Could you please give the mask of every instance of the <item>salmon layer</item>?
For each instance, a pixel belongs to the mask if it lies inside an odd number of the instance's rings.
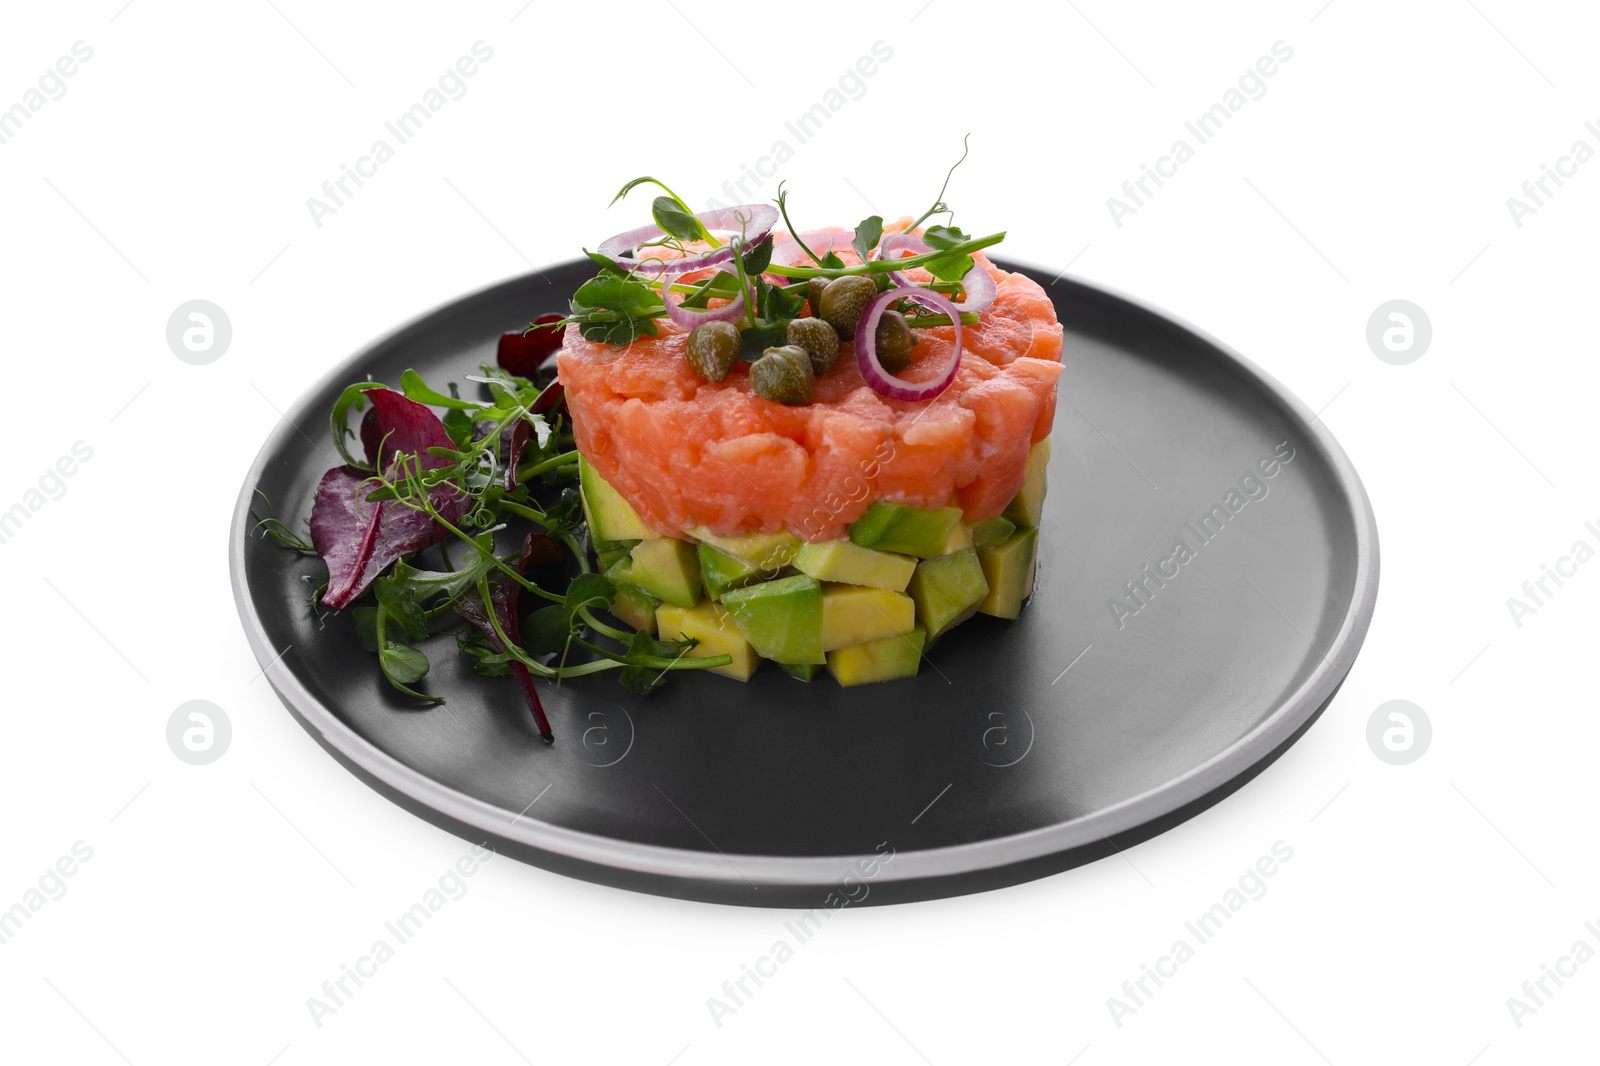
[[[756,396],[742,361],[721,383],[698,377],[685,358],[686,329],[658,318],[659,337],[640,337],[621,350],[584,339],[570,328],[557,361],[579,451],[657,533],[679,537],[698,527],[721,534],[788,531],[812,542],[840,538],[875,499],[931,509],[960,505],[969,523],[998,515],[1021,488],[1030,445],[1049,434],[1055,412],[1063,333],[1047,293],[1031,279],[996,268],[980,255],[975,257],[997,280],[998,296],[976,325],[964,327],[961,363],[955,382],[931,402],[886,400],[864,383],[848,340],[836,371],[816,381],[813,403],[791,407]],[[911,383],[932,378],[946,365],[954,343],[954,328],[917,329],[916,360],[898,375]]]

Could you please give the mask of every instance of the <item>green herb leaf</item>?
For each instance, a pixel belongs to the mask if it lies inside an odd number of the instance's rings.
[[[347,386],[334,405],[330,417],[330,429],[337,449],[348,465],[360,470],[370,470],[371,466],[363,460],[356,458],[348,448],[347,440],[355,438],[355,433],[348,428],[348,412],[353,408],[357,411],[364,410],[366,402],[362,394],[367,390],[375,388],[387,388],[381,382],[364,381]]]
[[[741,359],[747,362],[753,362],[761,358],[766,348],[786,345],[787,324],[773,325],[759,322],[741,331]]]
[[[698,644],[696,640],[665,642],[655,639],[647,631],[639,630],[634,635],[628,648],[628,658],[657,657],[672,659],[678,658]],[[663,684],[669,671],[659,666],[627,666],[619,673],[619,681],[631,695],[644,696]]]
[[[426,616],[417,603],[413,591],[388,578],[378,578],[372,586],[379,604],[391,620],[397,622],[411,638],[424,639],[428,633]]]
[[[626,278],[630,274],[611,259],[599,253],[590,251],[584,247],[584,254],[597,264],[603,272]]]
[[[402,373],[400,381],[402,393],[409,399],[428,405],[463,410],[477,410],[485,405],[461,399],[457,396],[441,394],[427,385],[423,378],[415,370],[409,369]]]
[[[422,652],[408,645],[394,641],[386,641],[379,653],[380,665],[384,673],[390,680],[402,685],[410,685],[422,679],[428,673],[430,666],[427,656]]]
[[[530,654],[537,656],[559,653],[565,649],[574,633],[572,614],[561,604],[551,604],[528,615],[522,624],[523,645]]]
[[[666,196],[658,196],[652,202],[652,213],[657,225],[668,234],[681,240],[697,240],[700,236],[700,223],[691,213],[687,211],[673,198]]]
[[[868,261],[871,250],[877,246],[882,236],[883,224],[882,216],[874,215],[861,221],[856,228],[851,245],[863,262]]]
[[[358,607],[353,611],[358,641],[367,652],[374,653],[378,652],[378,643],[376,627],[378,609],[374,607]]]
[[[745,272],[752,277],[759,275],[765,271],[770,264],[773,250],[773,235],[769,233],[741,257],[744,265]]]
[[[842,259],[831,250],[821,257],[820,266],[823,269],[843,269],[847,266]]]

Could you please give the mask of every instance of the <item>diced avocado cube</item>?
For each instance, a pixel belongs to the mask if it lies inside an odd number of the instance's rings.
[[[963,521],[959,521],[952,529],[942,545],[938,555],[951,554],[974,546],[971,527]]]
[[[715,672],[743,681],[748,679],[759,665],[760,659],[724,609],[718,604],[708,600],[703,600],[688,609],[665,603],[656,610],[657,638],[663,641],[674,641],[692,638],[700,642],[687,653],[687,657],[713,657],[725,654],[732,656],[732,664],[711,668]]]
[[[686,541],[669,538],[642,541],[631,550],[629,563],[624,567],[620,564],[613,567],[610,576],[638,587],[667,603],[686,608],[694,606],[701,597],[701,579],[695,546]]]
[[[971,616],[989,591],[987,581],[975,550],[967,549],[959,552],[924,560],[919,563],[906,591],[915,603],[917,620],[931,639],[938,637],[955,625]]]
[[[712,600],[720,600],[724,592],[776,576],[776,572],[765,569],[713,547],[703,542],[697,545],[696,551],[706,593]]]
[[[918,625],[911,632],[833,650],[827,655],[827,668],[842,687],[916,676],[925,642],[924,630]]]
[[[637,545],[638,541],[619,542],[609,542],[603,547],[598,547],[596,553],[599,565],[599,571],[603,574],[615,567],[620,563],[625,570],[631,549]]]
[[[857,545],[883,551],[929,558],[943,554],[952,532],[962,519],[962,509],[954,507],[931,511],[891,502],[877,501],[850,528],[850,540]]]
[[[822,668],[822,664],[779,664],[781,668],[790,675],[803,681],[811,681]]]
[[[611,614],[621,621],[637,630],[642,630],[653,635],[656,631],[656,610],[661,602],[658,598],[638,587],[620,581],[615,584],[615,595],[610,607]]]
[[[975,524],[971,530],[973,542],[972,546],[980,550],[985,548],[994,547],[1004,543],[1016,530],[1016,524],[1002,514]]]
[[[1004,512],[1004,516],[1023,527],[1037,527],[1040,523],[1046,490],[1046,469],[1050,455],[1050,439],[1045,439],[1037,442],[1031,447],[1021,490]]]
[[[598,474],[594,468],[580,456],[579,463],[580,495],[592,542],[599,544],[606,542],[653,540],[661,536],[648,527],[624,498]]]
[[[802,544],[793,560],[796,568],[822,581],[868,586],[900,592],[904,590],[915,569],[916,559],[862,547],[848,540],[840,540]]]
[[[829,583],[822,587],[822,647],[827,651],[910,632],[916,624],[915,605],[910,597],[902,593],[885,589]]]
[[[1016,532],[1000,546],[979,549],[977,555],[990,591],[978,606],[979,612],[1001,618],[1012,619],[1019,617],[1022,605],[1032,591],[1035,572],[1035,562],[1038,528],[1025,528]]]
[[[698,540],[726,554],[773,573],[790,564],[802,543],[801,539],[789,533],[754,533],[722,536],[697,528],[688,532]]]
[[[825,662],[822,641],[822,588],[818,580],[802,574],[728,591],[722,595],[722,604],[745,637],[762,657],[789,664],[820,663]]]

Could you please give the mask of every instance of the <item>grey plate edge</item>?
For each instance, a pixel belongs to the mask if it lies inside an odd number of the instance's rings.
[[[277,696],[331,747],[384,784],[450,819],[530,848],[573,860],[646,875],[709,882],[726,882],[729,860],[754,886],[806,887],[831,885],[867,854],[802,857],[709,853],[627,842],[541,823],[445,787],[376,748],[337,717],[285,669],[256,616],[244,576],[245,534],[255,491],[268,460],[308,413],[308,397],[353,374],[367,353],[447,308],[525,280],[519,275],[447,300],[367,344],[305,390],[273,428],[246,474],[229,530],[229,578],[248,644]],[[1295,416],[1300,428],[1325,454],[1347,501],[1356,527],[1357,566],[1351,606],[1321,663],[1294,693],[1244,738],[1183,775],[1086,818],[977,843],[896,853],[894,863],[880,866],[877,880],[916,882],[1007,866],[1091,845],[1163,817],[1211,793],[1273,753],[1331,698],[1355,662],[1374,614],[1379,577],[1379,543],[1375,517],[1361,478],[1335,438],[1290,390],[1256,364],[1204,330],[1137,297],[1063,273],[1044,288],[1066,278],[1175,325],[1201,338],[1242,368]],[[1049,273],[1042,268],[1007,258],[1005,269],[1019,268],[1039,277]]]

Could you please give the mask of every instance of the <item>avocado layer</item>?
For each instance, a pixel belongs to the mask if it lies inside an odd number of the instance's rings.
[[[768,571],[702,542],[695,548],[707,596],[714,600],[720,600],[724,592],[762,580],[771,575]]]
[[[615,595],[610,607],[611,614],[621,621],[637,630],[642,630],[652,635],[656,632],[656,610],[661,602],[658,598],[638,587],[619,581],[615,585]]]

